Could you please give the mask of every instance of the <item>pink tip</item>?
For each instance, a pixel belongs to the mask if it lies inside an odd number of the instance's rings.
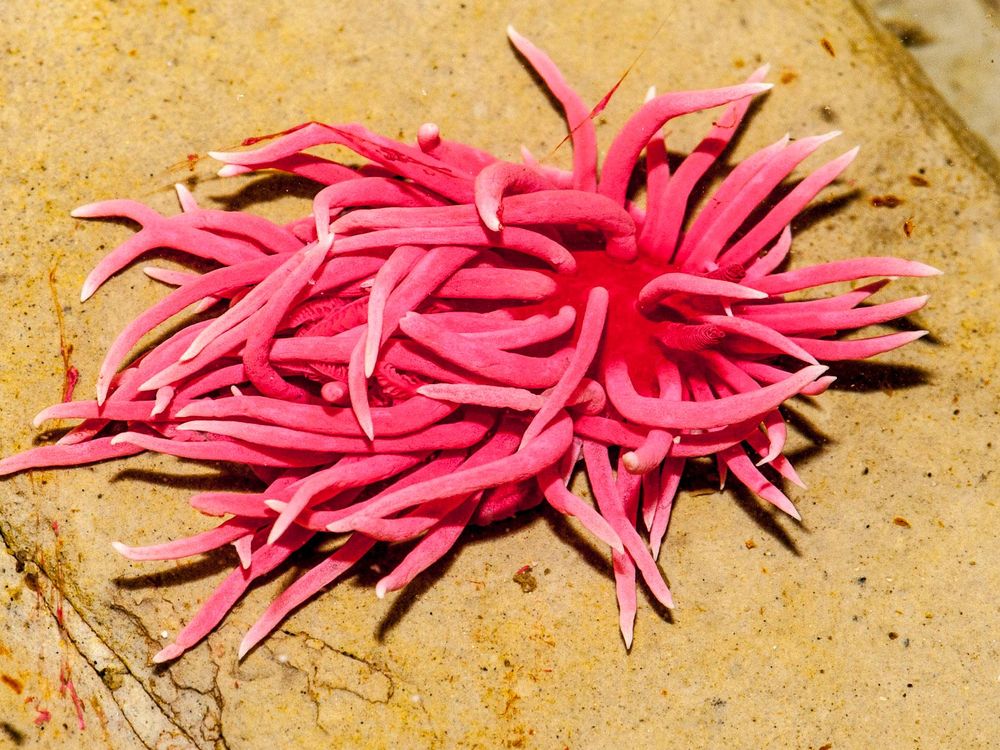
[[[75,208],[70,212],[70,216],[74,218],[94,218],[104,216],[100,208],[102,202],[94,202]]]
[[[179,362],[184,362],[194,358],[197,354],[201,352],[207,342],[204,343],[196,340],[183,352],[179,358]]]
[[[237,660],[242,660],[246,655],[256,644],[258,640],[254,638],[252,634],[248,633],[241,641],[238,649]]]
[[[152,657],[153,664],[159,664],[176,659],[182,655],[185,649],[175,644],[171,644],[160,651]]]
[[[370,413],[356,414],[358,419],[359,425],[369,441],[374,440],[374,425]]]
[[[321,397],[326,401],[330,403],[337,403],[343,400],[347,396],[348,391],[345,385],[338,381],[330,381],[325,383],[321,387]]]
[[[426,152],[434,149],[441,143],[439,127],[433,123],[425,123],[418,128],[417,138],[419,147]]]
[[[253,171],[253,169],[246,166],[234,164],[228,164],[217,170],[217,175],[224,178],[236,176],[249,173]]]
[[[232,544],[236,551],[239,559],[241,568],[245,570],[249,570],[252,562],[252,557],[250,543],[252,536],[249,535],[236,540]]]
[[[272,545],[279,540],[291,525],[294,519],[287,517],[278,516],[267,538],[267,544]]]
[[[627,651],[631,649],[633,642],[633,629],[630,625],[629,627],[622,627],[621,631],[624,643]]]
[[[89,275],[85,280],[81,290],[80,299],[81,302],[86,302],[95,292],[98,287],[98,283]]]
[[[186,186],[181,183],[176,183],[174,187],[181,207],[184,212],[196,211],[199,207],[192,193]]]

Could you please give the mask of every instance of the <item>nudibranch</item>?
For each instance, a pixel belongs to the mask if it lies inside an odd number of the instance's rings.
[[[699,200],[755,97],[769,89],[763,67],[738,86],[653,95],[626,121],[599,166],[594,115],[547,56],[511,28],[510,40],[564,108],[573,154],[571,171],[541,163],[525,151],[522,164],[504,161],[469,145],[445,139],[434,124],[419,127],[415,146],[394,141],[356,125],[305,124],[280,133],[252,150],[211,154],[223,163],[222,176],[277,169],[317,184],[311,214],[283,226],[243,212],[201,208],[187,189],[178,185],[181,213],[167,217],[129,199],[93,203],[72,213],[81,218],[125,217],[142,228],[102,260],[84,282],[82,299],[149,250],[169,247],[209,265],[204,273],[150,267],[145,273],[175,289],[127,325],[111,346],[98,374],[96,399],[55,404],[35,420],[81,419],[60,441],[0,461],[0,474],[132,456],[144,451],[249,466],[261,483],[257,492],[202,492],[189,499],[196,511],[226,519],[209,531],[164,544],[114,547],[132,561],[180,559],[233,544],[239,563],[155,662],[172,660],[207,636],[251,586],[316,536],[335,535],[342,543],[278,595],[243,639],[241,657],[298,606],[351,569],[380,542],[410,546],[403,559],[377,582],[377,595],[399,589],[448,552],[469,524],[488,524],[546,501],[610,548],[623,637],[630,647],[639,577],[655,599],[670,608],[673,599],[656,562],[687,459],[709,457],[757,496],[798,520],[799,514],[779,485],[801,481],[783,451],[788,431],[779,406],[796,395],[817,396],[833,382],[824,363],[867,358],[909,343],[924,330],[843,339],[841,334],[906,316],[924,306],[925,296],[863,305],[893,277],[937,274],[919,261],[870,256],[786,270],[794,218],[853,161],[857,148],[836,157],[789,187],[783,184],[799,164],[838,134],[778,140],[739,162]],[[702,141],[682,159],[669,158],[662,129],[671,119],[716,107],[721,112]],[[192,307],[216,316],[187,318],[167,338],[124,364],[143,336]],[[347,147],[364,162],[350,167],[309,152],[327,143]],[[567,481],[581,463],[595,503],[570,492]],[[859,280],[869,282],[828,296],[795,296],[799,292]],[[632,200],[639,175],[645,179],[645,202]]]

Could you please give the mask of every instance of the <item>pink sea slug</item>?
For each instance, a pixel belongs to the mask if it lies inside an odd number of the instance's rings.
[[[241,657],[295,608],[348,571],[380,541],[411,545],[406,557],[375,586],[379,596],[402,587],[451,549],[467,524],[487,524],[546,501],[610,547],[624,642],[631,644],[638,575],[655,598],[669,608],[674,602],[656,563],[686,460],[707,456],[764,500],[798,520],[792,501],[763,471],[801,483],[783,451],[787,428],[778,406],[795,395],[820,395],[833,381],[822,362],[868,358],[915,340],[924,330],[845,340],[838,334],[908,315],[925,305],[925,296],[862,306],[886,281],[878,280],[834,296],[787,300],[788,293],[859,279],[937,274],[923,263],[873,256],[781,272],[792,242],[790,222],[857,154],[854,148],[814,171],[777,199],[774,192],[802,161],[837,134],[778,141],[739,162],[694,213],[692,196],[734,136],[753,98],[770,88],[762,67],[740,86],[653,96],[624,124],[599,169],[592,114],[545,54],[511,29],[510,39],[564,107],[574,154],[571,172],[540,164],[526,154],[524,164],[507,163],[473,147],[444,139],[434,124],[420,127],[416,146],[393,141],[358,126],[309,123],[287,131],[256,150],[214,154],[226,176],[273,168],[320,184],[311,215],[283,226],[247,214],[204,209],[179,185],[180,215],[165,217],[133,201],[115,200],[83,206],[74,217],[128,217],[143,228],[100,262],[84,283],[82,299],[147,251],[165,246],[218,266],[202,275],[147,267],[148,275],[177,288],[124,328],[99,369],[96,400],[60,403],[39,413],[36,424],[53,419],[83,420],[58,442],[2,460],[0,474],[99,461],[147,452],[248,465],[263,484],[259,492],[203,492],[189,499],[198,512],[229,517],[210,531],[163,544],[114,547],[131,560],[181,559],[233,544],[240,563],[155,662],[174,659],[210,633],[255,580],[273,571],[316,535],[337,534],[341,546],[279,594],[242,641]],[[701,143],[671,171],[661,129],[674,117],[725,106]],[[123,369],[123,361],[144,335],[194,304],[219,315],[185,325]],[[367,161],[356,168],[307,153],[323,143],[344,145]],[[567,490],[568,478],[582,459],[597,507]],[[646,207],[629,201],[629,184],[645,151]]]

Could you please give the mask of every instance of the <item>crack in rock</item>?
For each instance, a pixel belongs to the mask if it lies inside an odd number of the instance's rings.
[[[40,661],[61,653],[60,663],[74,682],[81,699],[85,726],[74,741],[89,746],[142,747],[152,750],[192,750],[197,746],[161,710],[124,663],[84,619],[44,569],[33,562],[24,560],[4,543],[0,547],[0,575],[9,599],[4,616],[11,619],[4,632],[15,650],[36,652]],[[25,590],[34,590],[35,596],[22,596]],[[34,680],[46,680],[41,669]]]
[[[149,677],[144,678],[147,689],[152,698],[176,726],[181,727],[194,746],[200,749],[223,750],[229,747],[220,728],[221,697],[216,686],[219,664],[211,658],[205,659],[205,648],[201,646],[192,651],[192,658],[175,662],[164,667],[145,667]],[[133,625],[137,633],[148,645],[138,651],[140,655],[150,654],[160,649],[162,641],[150,631],[141,615],[120,603],[111,603],[109,608],[127,618]],[[156,605],[174,607],[170,601],[162,598]]]
[[[403,680],[378,656],[362,656],[331,644],[308,633],[282,630],[275,633],[232,671],[233,683],[220,678],[219,686],[227,702],[223,717],[224,733],[233,748],[269,746],[272,741],[282,745],[355,747],[400,745],[415,748],[438,747],[441,743],[417,691]],[[270,706],[267,725],[246,726],[246,708],[252,705]]]

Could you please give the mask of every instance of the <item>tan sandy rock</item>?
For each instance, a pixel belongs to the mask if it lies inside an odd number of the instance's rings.
[[[633,747],[989,748],[997,696],[998,487],[997,282],[998,197],[995,161],[962,133],[897,45],[854,6],[833,0],[495,3],[136,2],[31,0],[0,5],[0,133],[6,178],[0,185],[0,353],[0,453],[9,454],[38,440],[29,420],[62,393],[61,334],[81,375],[78,394],[92,393],[98,360],[120,327],[164,291],[137,269],[127,271],[81,307],[77,293],[88,269],[132,229],[69,219],[70,208],[99,198],[132,197],[173,212],[172,184],[184,180],[207,206],[248,208],[279,219],[303,213],[303,185],[283,178],[216,179],[205,152],[306,120],[359,121],[390,136],[412,138],[421,122],[437,121],[444,134],[515,159],[519,142],[544,155],[564,137],[562,120],[504,39],[508,21],[549,52],[587,100],[595,102],[636,62],[597,126],[603,147],[648,88],[701,88],[742,80],[761,61],[771,61],[776,87],[756,111],[736,149],[736,158],[779,137],[842,129],[842,146],[864,145],[846,180],[796,228],[795,264],[870,254],[913,257],[944,269],[945,277],[893,284],[892,295],[930,292],[933,300],[911,322],[934,335],[868,365],[839,367],[840,388],[792,407],[799,470],[811,488],[793,494],[805,522],[777,517],[740,493],[710,491],[707,471],[687,483],[660,560],[679,605],[669,619],[642,595],[634,648],[622,648],[607,556],[554,512],[538,512],[468,536],[453,554],[402,593],[379,602],[372,591],[376,574],[366,568],[300,610],[240,665],[235,657],[240,636],[292,574],[286,571],[253,592],[206,642],[166,669],[149,663],[236,561],[229,553],[177,564],[132,564],[112,552],[113,539],[139,544],[190,534],[211,524],[186,506],[190,493],[245,481],[220,468],[151,457],[66,471],[39,471],[0,481],[0,530],[11,553],[51,582],[107,651],[96,665],[76,638],[61,641],[46,612],[7,605],[0,668],[57,708],[44,731],[34,726],[35,706],[0,684],[7,734],[39,748],[52,735],[69,747],[100,747],[99,701],[115,747],[269,748],[274,747],[582,748]],[[58,660],[70,659],[88,727],[80,732],[58,691]],[[136,700],[99,680],[103,663],[141,690]],[[537,586],[527,593],[513,577],[527,563]],[[697,127],[681,124],[674,142],[690,145]],[[898,196],[897,208],[872,206],[872,196]]]

